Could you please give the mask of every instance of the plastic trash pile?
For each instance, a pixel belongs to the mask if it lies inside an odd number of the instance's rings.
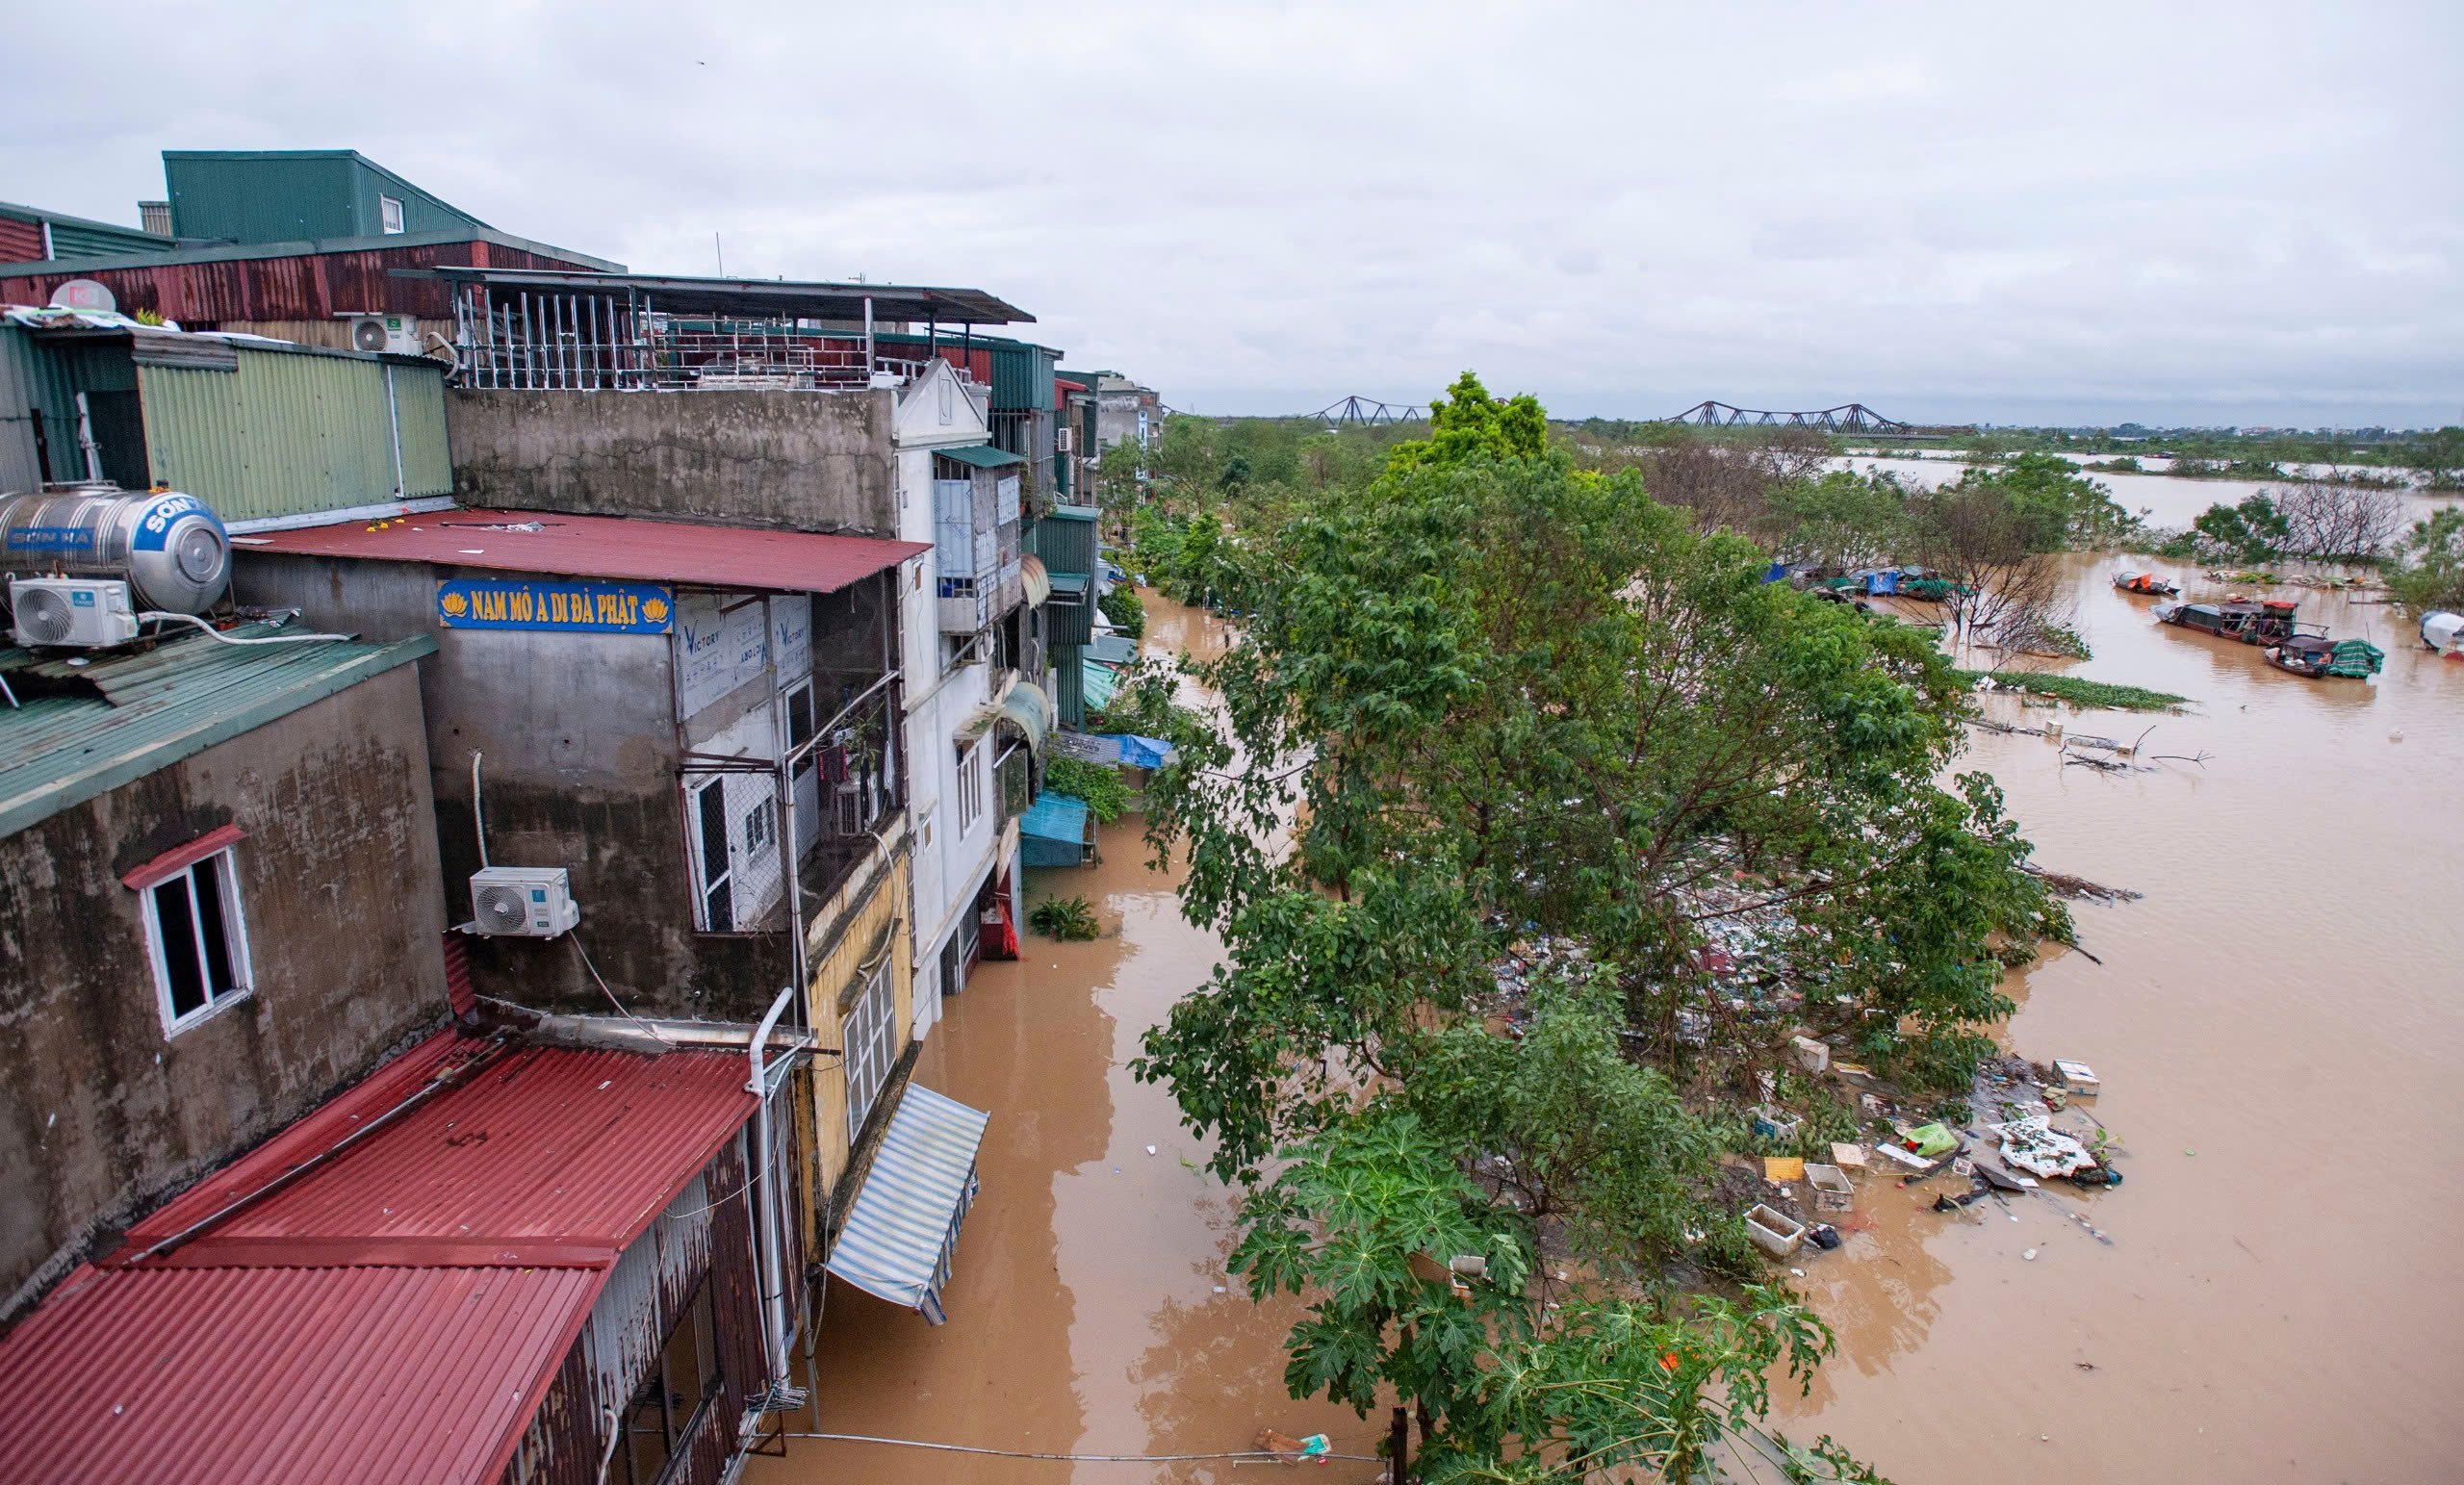
[[[2094,1169],[2098,1163],[2080,1140],[2053,1129],[2047,1115],[2031,1115],[2015,1120],[1987,1126],[2001,1138],[2000,1154],[2004,1165],[2045,1178],[2067,1177],[2081,1171]]]

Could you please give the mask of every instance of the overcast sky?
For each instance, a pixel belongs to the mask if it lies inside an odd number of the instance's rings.
[[[162,148],[354,148],[502,230],[664,273],[713,272],[716,231],[732,272],[980,286],[1038,316],[1021,333],[1155,385],[1170,406],[1210,412],[1309,412],[1345,394],[1422,401],[1465,367],[1568,416],[1665,416],[1705,397],[1783,410],[1856,401],[1918,421],[2431,424],[2464,418],[2464,3],[2236,5],[1104,6],[495,4],[41,7],[16,17],[0,110],[0,197],[133,225],[137,199],[162,195]]]

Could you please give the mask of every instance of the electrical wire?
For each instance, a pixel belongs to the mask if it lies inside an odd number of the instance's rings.
[[[632,1021],[646,1033],[669,1048],[674,1049],[678,1044],[625,1007],[596,969],[578,936],[578,931],[568,930],[569,935],[586,968],[611,1004],[622,1015]]]
[[[871,1436],[816,1432],[783,1432],[778,1437],[877,1444],[1009,1458],[1067,1462],[1132,1462],[1141,1463],[1227,1460],[1294,1460],[1293,1453],[1258,1450],[1174,1454],[1111,1454],[1023,1451]],[[1329,1453],[1300,1456],[1307,1459],[1379,1462],[1381,1456]]]
[[[197,616],[173,612],[148,610],[135,616],[141,622],[158,622],[174,621],[192,625],[218,643],[234,646],[252,646],[349,640],[353,636],[337,633],[312,633],[250,637],[236,637],[218,630],[208,622]]]

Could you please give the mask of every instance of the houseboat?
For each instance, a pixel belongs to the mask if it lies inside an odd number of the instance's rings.
[[[2381,671],[2384,653],[2366,640],[2350,639],[2337,643],[2320,635],[2295,635],[2264,651],[2262,655],[2271,666],[2310,678],[2365,678]]]
[[[2256,645],[2277,644],[2294,637],[2297,631],[2294,617],[2297,605],[2294,601],[2269,600],[2255,602],[2230,602],[2220,603],[2161,602],[2151,612],[2163,623]]]
[[[2156,574],[2123,570],[2113,576],[2113,585],[2121,591],[2141,596],[2176,597],[2180,591],[2178,584]]]

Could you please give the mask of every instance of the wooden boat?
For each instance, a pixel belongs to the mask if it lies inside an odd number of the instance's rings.
[[[2179,595],[2180,590],[2177,584],[2156,574],[2131,571],[2122,571],[2115,574],[2112,584],[2117,588],[2128,593],[2145,596],[2173,597]]]
[[[2160,622],[2254,645],[2277,644],[2294,637],[2297,629],[2293,617],[2298,604],[2294,601],[2269,600],[2256,602],[2192,603],[2175,601],[2160,603],[2151,611]]]
[[[2367,641],[2356,639],[2335,642],[2319,635],[2296,635],[2263,652],[2263,657],[2273,667],[2310,678],[2365,678],[2381,671],[2384,653]]]

